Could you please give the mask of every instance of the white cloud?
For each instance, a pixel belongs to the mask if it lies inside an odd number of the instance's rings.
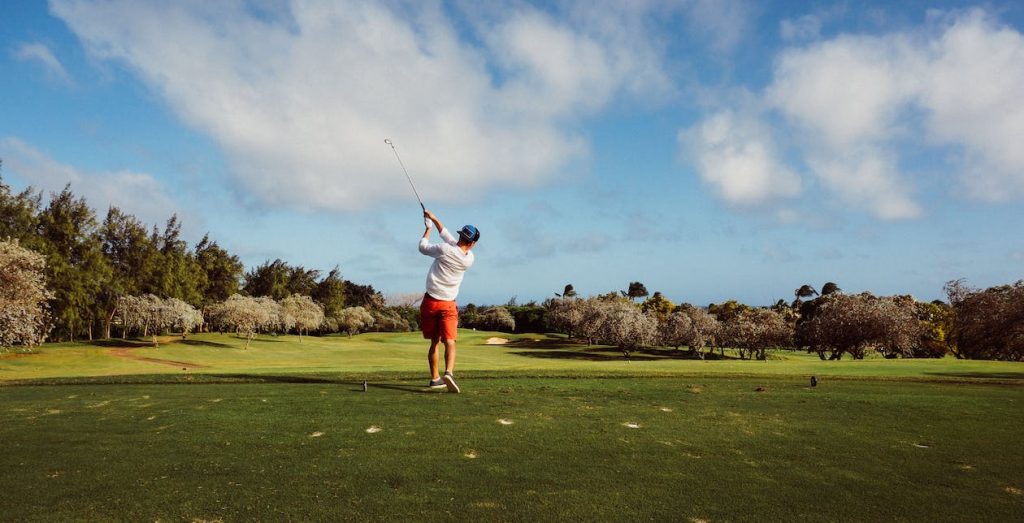
[[[13,55],[18,61],[35,62],[40,64],[51,79],[67,84],[73,84],[73,80],[59,60],[55,56],[46,44],[35,42],[37,43],[22,43],[13,50]]]
[[[679,141],[684,150],[692,157],[702,179],[714,188],[720,197],[728,203],[739,206],[757,206],[776,199],[797,196],[800,192],[801,186],[799,177],[782,163],[775,148],[770,129],[752,117],[741,117],[730,111],[722,111],[708,118],[693,128],[680,132]]]
[[[891,142],[905,134],[907,106],[917,94],[925,60],[922,52],[903,35],[882,37],[842,36],[804,48],[796,48],[785,50],[777,61],[772,84],[764,91],[767,103],[807,132],[804,150],[804,161],[813,173],[842,201],[883,219],[901,219],[921,216],[921,207],[909,196],[910,186],[902,182]]]
[[[810,168],[840,199],[856,208],[866,210],[880,218],[889,220],[915,218],[923,214],[920,205],[909,196],[910,190],[899,176],[894,156],[881,151],[867,149],[841,155],[825,155],[806,159]]]
[[[742,40],[752,25],[752,10],[748,2],[741,0],[689,0],[683,3],[689,15],[689,22],[692,29],[702,33],[711,41],[712,47],[721,53],[731,52]]]
[[[782,39],[787,41],[794,40],[811,40],[816,39],[820,36],[822,23],[821,18],[814,14],[808,14],[795,19],[783,19],[780,23],[780,35]]]
[[[586,35],[576,33],[566,26],[559,24],[541,12],[529,11],[506,21],[487,33],[487,42],[503,69],[514,72],[512,77],[505,83],[501,98],[507,105],[501,110],[532,113],[541,118],[556,118],[574,114],[591,112],[604,106],[614,94],[624,77],[620,71],[616,71],[609,55],[598,41]]]
[[[137,217],[145,224],[162,224],[179,209],[168,196],[165,188],[150,175],[128,171],[87,171],[59,162],[35,147],[16,138],[8,137],[0,140],[0,155],[4,160],[4,167],[24,182],[38,190],[49,192],[60,192],[69,182],[74,195],[84,197],[102,219],[108,206],[115,206]]]
[[[393,12],[383,3],[297,1],[269,16],[236,3],[53,0],[52,11],[67,23],[92,55],[124,63],[164,97],[184,122],[213,138],[227,154],[238,184],[270,204],[340,210],[365,207],[380,201],[410,198],[399,168],[382,140],[392,137],[426,202],[462,200],[497,186],[534,186],[558,174],[562,168],[587,154],[587,142],[573,129],[574,120],[602,109],[621,93],[641,93],[634,80],[646,77],[647,92],[664,93],[668,83],[661,71],[656,47],[643,43],[643,31],[618,31],[619,38],[602,39],[600,24],[557,22],[532,7],[505,8],[491,31],[467,40],[439,4],[413,3]]]
[[[843,36],[810,47],[788,49],[778,58],[772,83],[765,92],[766,100],[790,119],[810,129],[830,146],[840,149],[868,141],[890,139],[897,133],[901,119],[900,108],[916,94],[921,70],[921,55],[902,38],[887,38]]]
[[[1007,201],[1024,197],[1024,149],[1019,144],[1024,129],[1024,38],[1019,31],[999,24],[981,10],[949,14],[924,29],[871,36],[845,35],[782,51],[776,61],[771,82],[761,94],[766,120],[776,122],[772,129],[759,132],[760,137],[780,132],[792,136],[793,146],[802,164],[840,201],[885,220],[921,217],[925,210],[915,199],[915,172],[900,165],[907,153],[925,153],[945,161],[952,171],[959,171],[963,189],[955,193],[990,201]],[[745,151],[745,154],[697,155],[696,163],[704,178],[713,182],[727,202],[760,201],[777,195],[777,185],[757,182],[772,163],[770,149],[761,139],[743,139],[744,148],[725,140],[719,151]],[[721,110],[702,124],[705,129],[730,109]]]
[[[1024,132],[1024,37],[1016,30],[1000,25],[980,11],[974,11],[955,19],[939,39],[930,43],[932,57],[921,94],[921,104],[927,111],[926,131],[937,141],[963,147],[967,153],[963,163],[963,183],[969,195],[983,200],[1002,201],[1024,197],[1024,149],[1021,145]]]

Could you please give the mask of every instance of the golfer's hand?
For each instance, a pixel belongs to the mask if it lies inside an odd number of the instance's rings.
[[[433,226],[433,225],[432,221],[428,218],[424,218],[424,223],[427,231],[430,231]]]
[[[424,216],[430,221],[437,227],[438,231],[444,230],[444,226],[432,212],[428,210],[424,209]],[[429,225],[428,228],[429,231]]]

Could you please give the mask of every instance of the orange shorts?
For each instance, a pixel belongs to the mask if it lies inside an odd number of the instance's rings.
[[[444,301],[436,299],[425,293],[420,308],[421,329],[424,339],[456,340],[458,321],[458,309],[455,301]]]

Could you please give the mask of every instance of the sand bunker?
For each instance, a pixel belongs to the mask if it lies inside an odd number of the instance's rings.
[[[500,345],[505,344],[509,342],[509,340],[505,338],[496,337],[492,337],[487,339],[485,343],[488,345]]]

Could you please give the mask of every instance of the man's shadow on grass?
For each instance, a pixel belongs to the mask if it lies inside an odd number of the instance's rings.
[[[234,374],[212,374],[208,376],[225,379],[240,380],[249,383],[272,383],[305,384],[340,385],[352,386],[351,391],[356,392],[363,392],[363,382],[350,380],[316,376],[282,375]],[[432,393],[434,392],[424,387],[409,385],[368,381],[366,389],[382,389],[416,393]]]

